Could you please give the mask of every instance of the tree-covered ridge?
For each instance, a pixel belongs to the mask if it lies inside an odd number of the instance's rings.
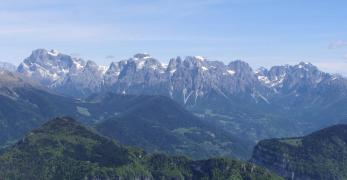
[[[193,161],[186,157],[170,156],[159,154],[150,155],[140,149],[122,146],[113,141],[101,136],[89,129],[81,125],[71,118],[56,118],[46,123],[41,127],[29,133],[21,140],[12,146],[3,150],[0,156],[0,178],[5,179],[89,179],[166,179],[275,179],[281,179],[266,170],[245,162],[221,158],[199,161]]]
[[[144,148],[147,152],[163,152],[173,154],[171,155],[183,154],[196,159],[207,158],[217,156],[226,156],[247,159],[252,155],[247,153],[252,147],[249,141],[236,137],[229,132],[220,129],[213,124],[202,120],[185,109],[177,103],[166,97],[162,96],[145,96],[140,99],[139,98],[124,112],[117,116],[109,118],[96,124],[96,129],[103,135],[115,139],[123,144]],[[118,100],[125,97],[111,95],[107,100],[113,99]]]
[[[289,179],[347,179],[347,125],[336,125],[331,127],[323,129],[303,137],[294,138],[274,139],[264,140],[258,143],[258,144],[255,148],[252,161],[258,164],[268,168],[281,175]]]

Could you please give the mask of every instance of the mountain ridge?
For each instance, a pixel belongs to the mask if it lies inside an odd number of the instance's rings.
[[[346,179],[347,175],[345,162],[347,150],[347,124],[340,124],[325,128],[302,137],[282,138],[271,139],[260,141],[255,148],[253,154],[251,161],[252,162],[270,169],[271,170],[288,179]]]
[[[285,71],[302,69],[307,70],[308,65],[311,70],[317,68],[311,64],[302,62],[297,65],[291,66],[275,66],[266,71],[268,74],[258,74],[259,70],[254,70],[246,63],[239,60],[233,61],[228,64],[218,61],[211,61],[205,58],[198,56],[188,56],[183,60],[179,57],[171,59],[167,66],[152,57],[148,54],[135,54],[133,58],[110,63],[108,67],[99,66],[94,62],[72,57],[53,50],[38,49],[33,51],[33,53],[20,64],[17,71],[31,77],[52,88],[57,88],[60,92],[64,88],[71,89],[73,95],[83,96],[110,88],[119,93],[147,93],[156,89],[164,88],[157,93],[172,97],[181,101],[185,104],[189,102],[194,103],[196,99],[202,96],[211,89],[219,93],[223,96],[240,92],[252,92],[256,88],[274,91],[280,86],[283,80],[283,74],[278,74],[279,69]],[[134,91],[133,89],[139,88],[141,84],[147,87]],[[186,82],[182,84],[176,81],[183,78]],[[258,90],[258,93],[264,93],[262,96],[267,97],[263,90]],[[94,73],[86,74],[86,70]],[[84,92],[87,88],[91,92]],[[77,86],[83,86],[79,90]],[[82,91],[80,95],[78,95],[78,91]],[[89,67],[88,64],[94,64]],[[142,92],[135,92],[140,90]],[[272,88],[276,85],[276,88]]]

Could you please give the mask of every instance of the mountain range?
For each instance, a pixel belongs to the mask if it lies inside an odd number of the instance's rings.
[[[342,107],[347,103],[346,95],[347,89],[347,79],[338,75],[334,75],[320,71],[317,67],[309,63],[300,62],[296,65],[273,66],[269,69],[261,68],[254,70],[245,62],[238,60],[225,64],[219,61],[210,60],[200,56],[189,56],[183,59],[179,57],[171,59],[168,64],[164,64],[146,53],[138,54],[129,59],[111,63],[108,67],[98,65],[94,62],[72,57],[54,50],[37,49],[17,67],[17,72],[22,76],[35,81],[41,85],[57,93],[76,98],[85,98],[95,93],[112,92],[119,94],[144,95],[163,95],[174,100],[196,115],[223,127],[254,142],[266,138],[283,136],[294,136],[303,135],[326,126],[346,121],[347,113]]]
[[[212,95],[218,96],[222,96],[227,99],[239,94],[248,95],[255,101],[269,103],[273,103],[279,95],[293,95],[297,97],[308,91],[322,86],[323,87],[339,84],[345,88],[346,86],[346,79],[337,75],[330,75],[319,70],[312,64],[302,62],[296,65],[275,66],[269,69],[261,68],[254,70],[245,62],[239,60],[233,61],[226,65],[222,62],[218,61],[212,61],[199,56],[188,56],[184,60],[179,57],[171,59],[168,64],[164,64],[147,54],[137,54],[132,58],[117,62],[113,62],[107,67],[98,65],[94,62],[72,57],[54,50],[48,51],[44,49],[37,49],[17,67],[18,72],[37,81],[46,86],[66,95],[77,97],[85,97],[93,93],[104,91],[109,91],[128,94],[159,94],[168,96],[184,104],[197,104],[199,100]]]

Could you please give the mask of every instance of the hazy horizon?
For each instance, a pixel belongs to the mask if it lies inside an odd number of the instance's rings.
[[[198,55],[227,63],[238,58],[247,62],[254,68],[261,66],[268,67],[275,65],[295,64],[301,61],[310,62],[324,71],[347,75],[347,25],[344,21],[347,13],[344,9],[347,5],[346,1],[339,0],[331,1],[303,1],[248,0],[244,1],[236,0],[152,0],[142,1],[134,0],[125,2],[106,0],[85,2],[79,0],[71,2],[66,0],[54,0],[50,1],[36,0],[5,0],[1,2],[0,13],[0,61],[4,61],[18,64],[30,54],[32,50],[37,48],[56,49],[64,53],[77,55],[85,59],[90,59],[100,64],[107,65],[112,61],[126,59],[139,52],[147,52],[164,63],[173,57],[180,56]]]

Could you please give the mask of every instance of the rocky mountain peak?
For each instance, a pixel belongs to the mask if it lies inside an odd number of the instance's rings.
[[[55,50],[48,51],[45,49],[38,49],[33,51],[31,55],[27,58],[25,59],[23,63],[28,66],[32,66],[34,68],[35,66],[39,66],[43,68],[52,69],[52,68],[67,69],[71,67],[74,63],[75,60],[70,56],[68,55],[62,54]]]
[[[205,66],[204,66],[206,63],[205,59],[203,57],[199,56],[188,56],[184,59],[183,63],[180,58],[178,59],[176,59],[176,66],[180,66],[181,67],[192,70],[195,69],[201,69],[202,71],[206,71],[209,69]]]
[[[119,72],[120,71],[120,67],[119,63],[113,62],[112,62],[109,67],[106,73]]]
[[[88,60],[85,67],[87,69],[98,69],[99,66],[93,61],[89,60]]]
[[[294,65],[272,66],[268,71],[264,71],[256,73],[258,78],[260,82],[269,87],[274,88],[278,91],[284,93],[290,93],[294,94],[298,97],[298,90],[300,89],[304,91],[308,91],[310,89],[314,88],[322,82],[327,79],[331,79],[331,75],[328,74],[321,71],[315,66],[313,64],[304,62],[300,62],[299,64]]]
[[[149,54],[145,53],[140,53],[133,56],[135,57],[128,60],[127,60],[125,64],[123,62],[122,64],[127,66],[127,69],[131,69],[133,68],[137,70],[135,71],[140,71],[148,69],[156,70],[160,70],[163,71],[164,69],[163,65],[156,59],[150,56]]]
[[[249,72],[253,72],[253,71],[249,64],[241,60],[236,60],[231,62],[228,64],[228,68],[229,67],[233,69],[238,72],[245,71]]]
[[[294,69],[298,69],[306,71],[318,71],[318,68],[312,64],[307,62],[301,62],[298,64],[293,66]]]
[[[200,56],[188,56],[185,58],[185,62],[186,61],[197,63],[203,63],[206,59],[204,57]]]
[[[36,57],[43,56],[44,55],[48,55],[48,50],[44,49],[36,49],[32,51],[31,56]]]
[[[254,84],[258,81],[255,74],[253,70],[248,63],[245,62],[240,60],[235,60],[237,61],[233,61],[228,64],[228,72],[231,73],[232,71],[233,75],[233,76],[237,77],[248,84]]]
[[[293,79],[297,79],[306,80],[315,84],[320,82],[324,79],[330,77],[330,75],[319,70],[317,67],[310,63],[300,62],[300,63],[291,67],[291,71],[289,72],[288,77],[290,77]]]
[[[60,53],[56,50],[37,49],[32,52],[32,54],[21,63],[17,69],[17,72],[29,77],[39,82],[44,85],[50,86],[59,81],[61,81],[70,73],[76,74],[84,68],[85,62],[81,59],[77,59],[65,54]]]

